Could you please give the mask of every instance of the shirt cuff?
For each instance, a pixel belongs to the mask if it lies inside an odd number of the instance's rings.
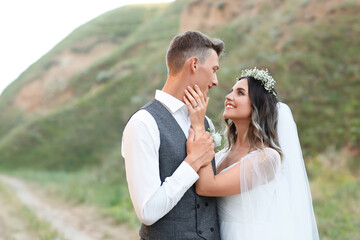
[[[199,175],[197,173],[187,162],[183,161],[174,173],[173,176],[178,179],[182,179],[183,180],[184,188],[188,189],[189,188],[199,179]]]

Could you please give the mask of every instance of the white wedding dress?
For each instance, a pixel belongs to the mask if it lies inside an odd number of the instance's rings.
[[[240,180],[241,194],[230,196],[218,197],[218,212],[221,235],[221,240],[318,240],[319,237],[312,205],[311,195],[304,165],[296,127],[290,110],[285,104],[279,103],[278,106],[279,113],[278,130],[279,140],[283,153],[283,159],[281,159],[279,154],[274,149],[268,148],[251,152],[246,155],[236,163],[222,170],[220,174],[224,172],[240,163]],[[226,156],[229,151],[223,150],[215,155],[217,167]]]

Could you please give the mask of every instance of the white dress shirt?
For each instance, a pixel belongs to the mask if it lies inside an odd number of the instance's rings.
[[[193,168],[184,161],[179,166],[171,176],[166,178],[162,185],[159,170],[159,158],[160,134],[155,120],[150,113],[142,109],[135,113],[131,118],[124,129],[122,141],[122,154],[125,160],[126,174],[130,195],[138,218],[146,225],[151,225],[168,213],[178,202],[189,188],[196,182],[199,177]],[[172,96],[162,91],[158,90],[156,92],[155,99],[161,102],[173,116],[185,134],[186,138],[188,138],[191,123],[188,109],[184,103]],[[214,125],[208,117],[207,119],[211,129],[214,130]]]

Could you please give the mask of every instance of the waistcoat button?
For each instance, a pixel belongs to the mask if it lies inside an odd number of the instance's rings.
[[[197,208],[199,209],[200,208],[200,204],[197,204]]]
[[[208,205],[207,201],[205,204],[206,208]]]
[[[201,235],[203,232],[200,230],[197,232]]]
[[[213,226],[212,228],[211,226],[210,231],[213,232],[214,230]]]

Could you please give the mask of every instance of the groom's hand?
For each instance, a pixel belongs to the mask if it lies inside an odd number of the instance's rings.
[[[210,133],[206,131],[199,137],[195,140],[195,134],[194,132],[191,128],[189,132],[189,137],[187,143],[186,142],[187,150],[187,156],[184,160],[197,172],[202,167],[207,165],[211,162],[215,155],[214,149],[213,138],[212,138]]]

